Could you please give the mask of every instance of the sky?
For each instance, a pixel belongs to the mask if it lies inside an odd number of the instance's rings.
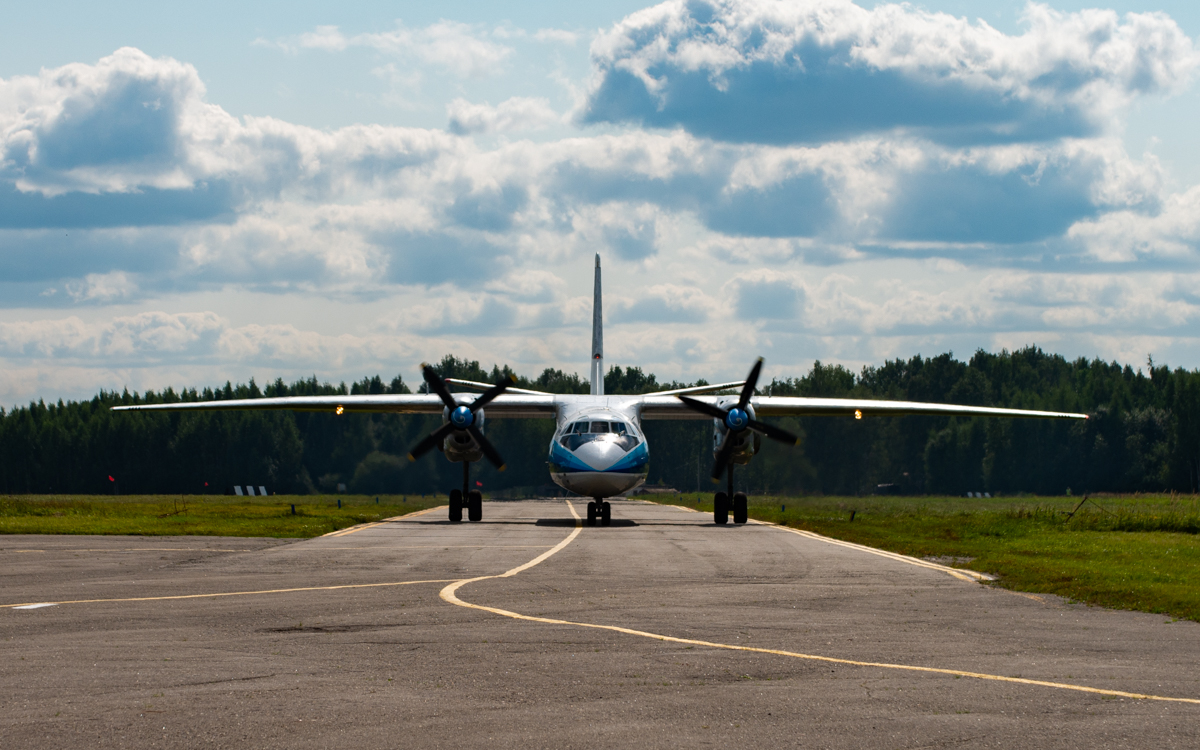
[[[593,255],[603,258],[607,363],[641,367],[665,380],[735,380],[761,354],[767,377],[804,375],[816,359],[857,369],[893,358],[1038,346],[1065,356],[1200,368],[1200,169],[1199,4],[1177,0],[1106,4],[956,0],[907,4],[812,0],[693,0],[661,3],[442,2],[81,3],[49,0],[8,9],[0,38],[0,405],[89,397],[98,390],[138,390],[310,377],[337,383],[375,374],[419,381],[419,364],[450,353],[535,376],[547,366],[587,374]]]

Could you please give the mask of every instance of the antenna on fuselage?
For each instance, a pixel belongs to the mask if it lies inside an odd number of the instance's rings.
[[[600,255],[596,253],[595,260],[595,270],[592,341],[590,370],[591,388],[591,395],[604,395],[604,378],[602,328],[601,277]]]

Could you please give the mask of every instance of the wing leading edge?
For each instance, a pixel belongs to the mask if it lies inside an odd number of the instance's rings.
[[[113,407],[113,411],[208,411],[231,410],[282,410],[328,412],[336,414],[363,413],[441,414],[445,406],[436,394],[385,394],[377,395],[300,396],[194,402],[179,402],[167,404],[144,404]],[[504,394],[491,401],[485,408],[488,417],[513,418],[553,418],[557,412],[554,395]],[[465,405],[470,404],[478,396],[474,394],[453,394],[456,401]]]
[[[1072,419],[1088,419],[1087,414],[916,402],[857,399],[764,396],[752,398],[750,402],[757,415],[761,417],[806,416],[841,416],[858,418],[880,416],[928,415],[945,416]],[[641,414],[643,419],[706,419],[707,417],[689,409],[675,396],[647,396],[642,399]],[[694,397],[715,404],[719,400],[715,397]]]

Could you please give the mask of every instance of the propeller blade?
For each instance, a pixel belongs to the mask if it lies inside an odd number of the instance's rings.
[[[408,457],[410,461],[415,461],[434,447],[455,429],[452,423],[447,422],[432,433],[427,436],[421,441],[409,452]]]
[[[469,407],[470,411],[474,413],[503,393],[508,387],[516,382],[516,377],[511,375],[506,379],[502,379],[476,399]]]
[[[452,411],[459,406],[450,393],[442,379],[430,365],[424,363],[423,368],[423,375],[426,382],[431,390],[438,395],[446,407]]]
[[[500,455],[476,425],[472,425],[467,428],[468,432],[476,442],[481,449],[487,459],[500,471],[506,470],[506,464]]]
[[[711,404],[686,396],[679,395],[676,397],[689,408],[712,417],[719,420],[724,421],[726,414],[726,410]]]
[[[718,452],[714,462],[713,472],[711,476],[714,482],[718,482],[730,462],[735,444],[734,432],[728,431],[726,435],[721,447]]]
[[[766,423],[751,419],[748,422],[748,428],[775,440],[792,445],[798,445],[800,441],[798,437],[786,431]]]
[[[748,404],[755,391],[756,386],[763,364],[763,358],[759,357],[756,361],[750,373],[747,378],[742,390],[738,404],[738,408],[745,411]]]

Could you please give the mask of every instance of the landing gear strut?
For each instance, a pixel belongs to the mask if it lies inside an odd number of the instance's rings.
[[[463,461],[463,485],[461,490],[455,489],[450,492],[449,499],[449,520],[453,523],[462,522],[464,504],[466,507],[469,521],[478,523],[482,518],[482,494],[477,490],[469,490],[469,462]]]
[[[714,503],[714,523],[718,525],[724,525],[728,523],[730,510],[732,511],[734,524],[743,524],[747,522],[748,518],[747,496],[742,492],[733,493],[733,477],[734,465],[731,461],[727,468],[727,492],[715,492]]]
[[[597,499],[588,503],[587,510],[587,524],[594,527],[598,520],[601,526],[609,526],[611,522],[611,508],[610,503],[601,499]]]

